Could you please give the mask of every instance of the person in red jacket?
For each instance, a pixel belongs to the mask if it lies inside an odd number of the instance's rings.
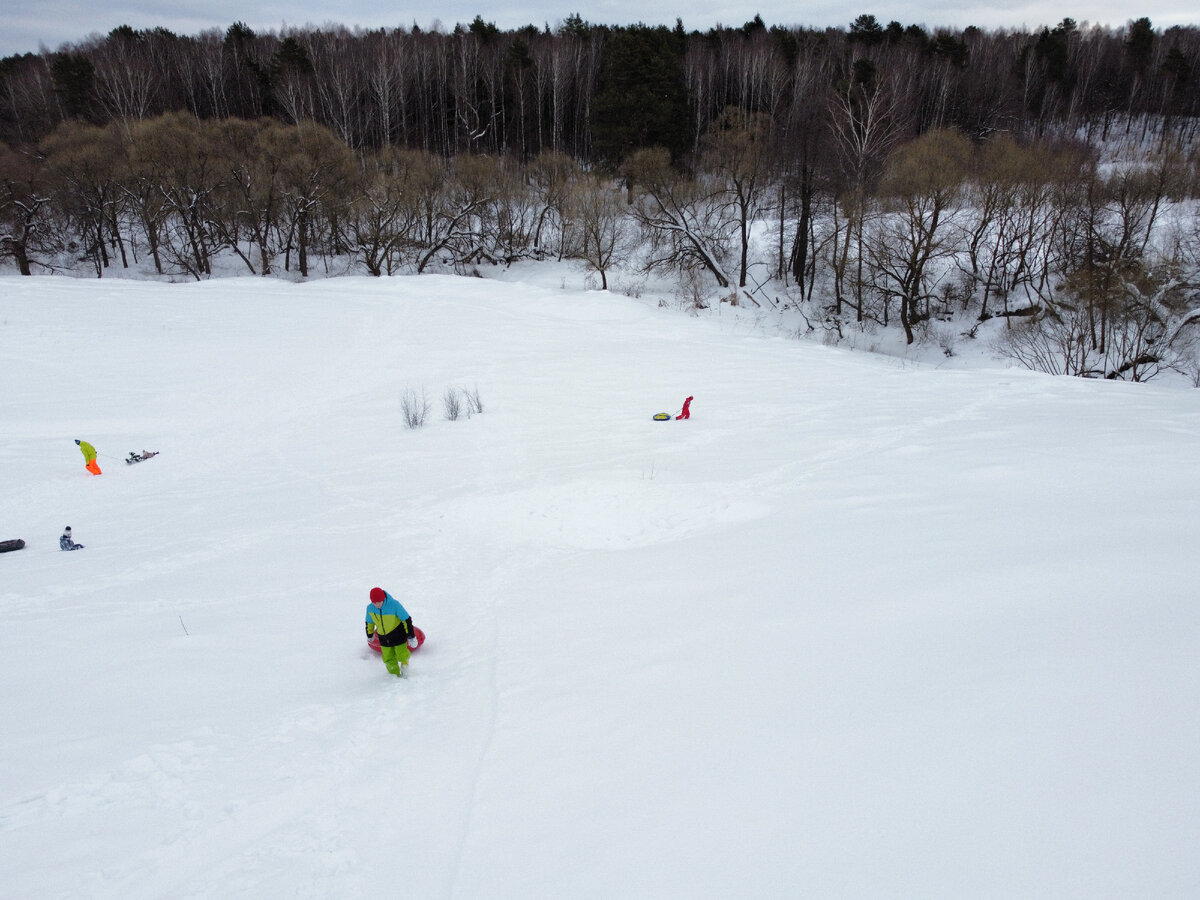
[[[682,419],[690,419],[690,411],[689,409],[691,401],[693,400],[693,396],[688,396],[685,400],[680,414],[676,418],[677,420]]]

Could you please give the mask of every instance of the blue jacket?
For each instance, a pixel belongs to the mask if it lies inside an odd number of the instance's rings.
[[[367,604],[365,621],[368,639],[378,632],[381,642],[385,646],[395,646],[405,641],[412,634],[411,625],[411,617],[403,606],[390,593],[386,593],[384,602],[378,608],[372,603]],[[390,642],[387,637],[395,632],[394,637]]]

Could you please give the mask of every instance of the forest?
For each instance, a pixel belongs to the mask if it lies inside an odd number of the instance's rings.
[[[218,259],[233,260],[248,275],[462,271],[526,259],[573,259],[595,273],[600,288],[619,267],[668,274],[695,308],[724,303],[793,310],[808,330],[899,328],[908,343],[931,339],[931,322],[962,322],[961,333],[998,316],[1007,322],[1003,351],[1030,369],[1142,381],[1171,368],[1199,377],[1194,343],[1200,314],[1200,157],[1196,149],[1200,27],[1157,29],[1144,17],[1118,29],[1063,22],[1036,30],[928,30],[863,14],[845,28],[816,30],[751,23],[708,29],[594,25],[573,14],[558,25],[502,31],[480,17],[450,30],[305,28],[259,34],[241,23],[193,36],[124,27],[73,45],[0,59],[0,265],[22,274],[143,267],[163,278],[207,278]]]

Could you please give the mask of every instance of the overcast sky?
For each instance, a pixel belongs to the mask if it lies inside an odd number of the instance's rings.
[[[1150,4],[1120,3],[1104,0],[1092,2],[1018,2],[1004,5],[968,0],[902,0],[848,5],[822,0],[810,5],[774,0],[750,6],[721,0],[693,0],[687,3],[646,5],[632,0],[607,0],[570,6],[527,0],[504,4],[466,0],[404,5],[373,0],[345,0],[335,4],[304,0],[273,0],[252,4],[222,0],[167,2],[160,0],[121,0],[100,4],[78,0],[11,0],[0,13],[0,55],[55,49],[126,24],[138,29],[160,26],[187,36],[242,21],[259,31],[333,22],[350,27],[410,27],[414,22],[425,30],[440,22],[448,31],[456,22],[469,23],[477,14],[505,30],[529,24],[554,27],[574,11],[590,22],[609,25],[672,24],[678,16],[687,30],[705,30],[717,24],[739,26],[759,14],[768,25],[846,26],[861,13],[873,14],[883,25],[891,21],[935,27],[1033,28],[1059,23],[1063,18],[1118,27],[1137,17],[1148,16],[1157,29],[1184,24],[1200,24],[1193,0],[1154,0]]]

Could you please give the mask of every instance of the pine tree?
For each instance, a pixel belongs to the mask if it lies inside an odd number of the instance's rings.
[[[605,50],[605,59],[592,109],[591,124],[594,155],[603,163],[614,166],[638,149],[659,146],[666,147],[676,161],[687,148],[692,131],[682,64],[682,46],[676,34],[662,27],[635,26],[614,32]]]

